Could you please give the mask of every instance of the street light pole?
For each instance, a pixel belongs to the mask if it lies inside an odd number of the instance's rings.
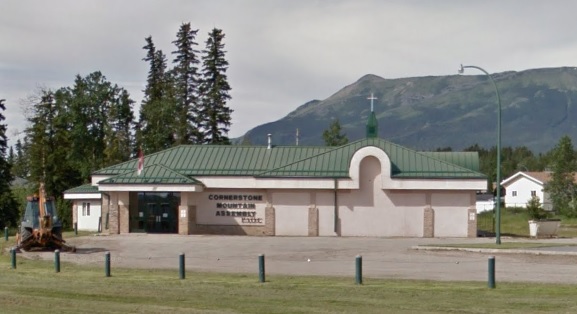
[[[481,71],[488,76],[495,90],[497,98],[498,109],[497,114],[497,175],[496,182],[497,180],[496,203],[496,224],[495,228],[496,234],[496,244],[501,244],[501,237],[500,233],[501,221],[501,168],[501,106],[501,100],[499,92],[497,86],[495,82],[489,73],[480,67],[470,65],[466,66],[461,65],[461,66],[458,72],[461,74],[464,73],[464,68],[473,68]]]

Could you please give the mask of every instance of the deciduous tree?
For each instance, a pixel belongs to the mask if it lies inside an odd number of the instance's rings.
[[[577,170],[576,155],[571,140],[568,136],[564,136],[560,140],[552,152],[552,167],[551,180],[545,184],[545,191],[549,193],[553,206],[554,210],[568,217],[577,217],[577,186],[574,181],[575,173]]]

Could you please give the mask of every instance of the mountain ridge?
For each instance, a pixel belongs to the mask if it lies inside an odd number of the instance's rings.
[[[243,136],[256,145],[266,145],[267,134],[272,134],[275,145],[294,145],[296,141],[296,129],[299,129],[299,145],[324,145],[322,133],[336,117],[350,141],[365,137],[365,124],[370,113],[370,102],[367,98],[372,94],[377,98],[374,102],[374,110],[378,120],[380,137],[415,150],[432,150],[442,147],[450,147],[457,151],[478,143],[482,147],[495,147],[498,106],[494,89],[486,75],[459,75],[414,77],[387,79],[374,74],[366,74],[354,82],[341,88],[324,100],[312,100],[301,105],[281,119],[254,127]],[[502,116],[502,146],[525,146],[537,153],[552,149],[562,135],[569,135],[575,142],[577,134],[577,67],[558,67],[531,69],[520,71],[508,71],[491,74],[500,92]]]

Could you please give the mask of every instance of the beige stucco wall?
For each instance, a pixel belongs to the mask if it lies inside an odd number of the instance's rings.
[[[469,218],[468,214],[468,210],[471,206],[471,193],[466,191],[457,191],[453,192],[445,192],[447,193],[436,192],[431,195],[431,206],[433,209],[435,214],[434,225],[434,237],[467,237],[468,233],[468,222]]]
[[[426,204],[425,192],[398,191],[382,190],[382,180],[391,180],[385,172],[385,178],[382,177],[380,163],[377,158],[370,156],[363,158],[360,164],[359,190],[353,190],[347,194],[339,195],[339,215],[341,219],[341,236],[348,236],[356,235],[367,236],[423,236],[423,210]]]
[[[309,208],[311,204],[311,198],[314,191],[298,190],[297,191],[287,192],[272,192],[272,203],[275,208],[276,221],[275,222],[275,229],[276,235],[295,236],[307,236],[308,234]]]

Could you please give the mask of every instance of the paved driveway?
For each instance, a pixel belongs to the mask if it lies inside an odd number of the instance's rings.
[[[353,279],[355,274],[355,257],[360,254],[363,259],[363,278],[395,278],[441,280],[487,281],[488,256],[496,256],[496,281],[515,281],[577,283],[577,248],[564,249],[572,251],[558,255],[530,254],[476,253],[471,252],[415,250],[413,246],[458,243],[493,243],[493,238],[455,239],[312,237],[275,237],[175,235],[131,234],[129,235],[95,236],[68,238],[68,243],[78,247],[78,253],[61,253],[61,260],[86,264],[103,265],[105,251],[111,252],[112,267],[163,268],[178,268],[178,255],[185,253],[187,271],[249,273],[258,274],[258,255],[265,254],[266,274],[347,276]],[[28,252],[21,255],[31,258],[53,259],[53,252]],[[575,239],[533,240],[522,241],[577,243]]]

